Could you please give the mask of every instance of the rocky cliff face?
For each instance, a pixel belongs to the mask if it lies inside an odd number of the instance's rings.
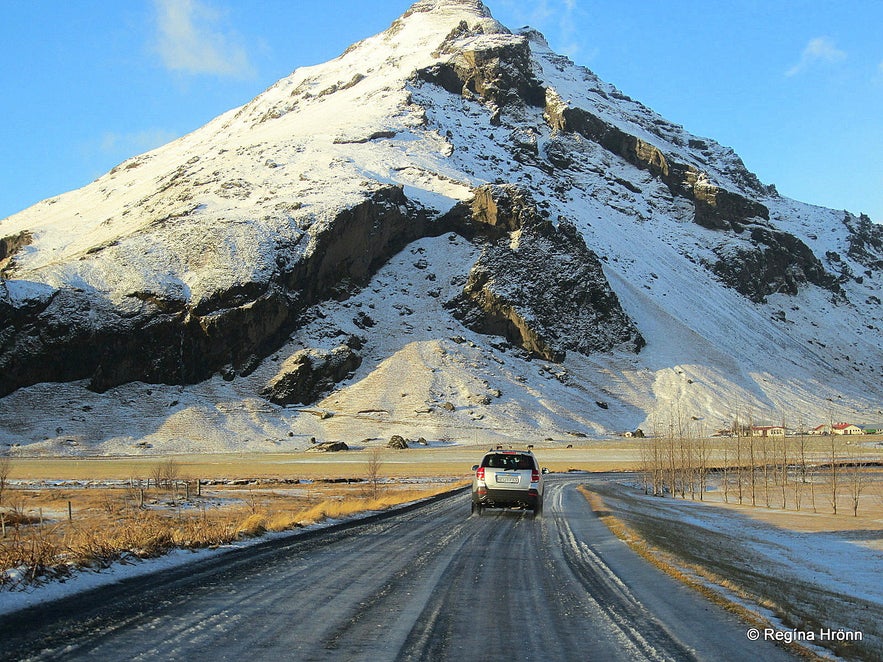
[[[873,358],[883,349],[880,314],[867,305],[880,299],[883,237],[872,220],[790,202],[756,179],[732,150],[688,133],[561,56],[534,30],[511,33],[476,0],[422,0],[381,34],[359,43],[328,64],[296,71],[241,108],[232,110],[192,134],[151,153],[131,159],[90,185],[0,221],[0,396],[43,382],[82,380],[99,393],[131,381],[192,385],[219,374],[281,405],[321,398],[353,374],[364,376],[387,359],[384,337],[408,335],[419,327],[440,337],[473,333],[479,345],[499,336],[542,360],[565,363],[556,374],[563,385],[567,366],[616,360],[625,365],[620,407],[604,408],[605,416],[632,415],[625,428],[644,426],[650,410],[678,400],[708,407],[715,392],[740,393],[769,408],[786,398],[752,376],[773,370],[806,401],[880,391]],[[401,323],[381,330],[366,322],[356,324],[364,349],[340,349],[348,321],[312,334],[323,304],[345,306],[371,288],[373,307],[400,294],[400,283],[376,286],[376,275],[414,244],[448,234],[464,262],[438,266],[425,254],[396,279],[425,283],[429,317],[417,323],[408,303],[398,303]],[[725,381],[692,398],[688,386],[673,387],[679,364],[704,367],[707,383]],[[826,395],[812,395],[817,371],[832,367],[844,380]],[[868,316],[859,333],[844,315],[834,321],[817,301]],[[588,402],[610,402],[614,370],[603,367],[604,382]],[[767,356],[752,343],[768,346],[772,337],[778,353]],[[347,318],[366,321],[375,313],[363,309]],[[732,316],[740,320],[743,335],[734,341]]]
[[[400,188],[387,186],[363,202],[340,212],[334,219],[311,234],[305,251],[281,250],[276,254],[277,268],[265,281],[250,281],[236,287],[216,290],[196,303],[147,292],[130,292],[123,305],[114,305],[98,294],[72,288],[47,291],[16,306],[7,292],[0,302],[6,312],[0,319],[0,395],[36,382],[88,379],[91,387],[99,392],[131,380],[176,384],[195,383],[222,369],[248,374],[260,359],[273,350],[298,326],[298,318],[305,308],[322,299],[335,296],[363,283],[393,254],[426,231],[425,219],[419,211],[409,209]]]
[[[828,272],[806,244],[793,235],[763,227],[750,228],[746,242],[719,250],[718,255],[719,259],[709,267],[725,283],[754,302],[765,302],[770,295],[777,294],[797,295],[802,287],[811,284],[831,291],[833,295],[842,297],[843,293],[834,275]]]
[[[479,190],[472,204],[472,219],[497,231],[490,235],[478,261],[472,268],[461,295],[449,304],[455,315],[467,326],[481,333],[501,336],[547,361],[562,362],[568,350],[589,354],[627,345],[633,351],[639,351],[644,341],[634,324],[624,312],[604,275],[599,259],[587,246],[573,225],[561,218],[557,226],[542,217],[529,193],[512,186],[487,186]]]

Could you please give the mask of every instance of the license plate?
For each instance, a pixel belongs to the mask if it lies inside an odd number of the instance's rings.
[[[496,474],[496,483],[507,483],[516,484],[520,482],[520,479],[518,475],[514,475]]]

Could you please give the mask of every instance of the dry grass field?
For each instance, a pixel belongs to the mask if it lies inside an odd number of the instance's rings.
[[[270,531],[280,531],[366,511],[379,511],[461,486],[456,475],[447,476],[434,469],[414,478],[393,463],[385,462],[386,452],[353,453],[348,461],[317,461],[307,453],[300,464],[291,458],[240,457],[64,460],[15,458],[10,462],[0,498],[0,586],[14,587],[65,576],[79,568],[103,567],[129,557],[145,558],[158,556],[172,549],[214,547]]]
[[[10,458],[0,496],[0,583],[63,575],[78,567],[106,565],[126,556],[153,557],[175,547],[209,547],[268,531],[277,531],[365,510],[378,510],[467,483],[472,467],[489,447],[479,444],[397,450],[372,447],[337,453],[179,455],[155,457]],[[851,517],[853,496],[848,487],[848,471],[844,469],[838,491],[838,515],[831,513],[830,483],[823,468],[830,455],[830,440],[812,440],[804,450],[808,462],[820,468],[813,473],[813,487],[767,482],[762,493],[755,483],[755,508],[748,508],[748,484],[742,475],[742,505],[736,495],[731,438],[704,440],[705,462],[717,481],[717,489],[703,490],[701,498],[728,508],[737,508],[780,526],[803,530],[853,530],[872,539],[883,515],[882,474],[869,468],[883,459],[879,441],[867,440],[860,446],[866,479],[861,486],[859,517]],[[553,471],[646,471],[650,439],[583,440],[565,443],[534,442],[532,446],[542,465]],[[727,491],[721,489],[722,466],[730,467]],[[858,457],[844,445],[837,458]]]

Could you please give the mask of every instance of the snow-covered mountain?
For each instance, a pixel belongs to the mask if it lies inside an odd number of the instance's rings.
[[[48,452],[90,449],[111,452],[301,448],[315,438],[354,441],[394,433],[433,440],[564,439],[573,434],[601,435],[689,420],[712,432],[738,414],[787,422],[877,421],[883,408],[883,230],[869,219],[785,199],[750,173],[732,150],[687,132],[553,51],[536,30],[508,31],[476,0],[420,0],[383,33],[355,44],[334,61],[295,71],[249,103],[166,146],[124,162],[91,184],[0,221],[0,396],[0,442]]]

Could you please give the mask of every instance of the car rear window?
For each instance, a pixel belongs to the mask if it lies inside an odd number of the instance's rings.
[[[533,458],[529,455],[513,454],[491,454],[485,456],[482,461],[482,467],[522,470],[535,469]]]

